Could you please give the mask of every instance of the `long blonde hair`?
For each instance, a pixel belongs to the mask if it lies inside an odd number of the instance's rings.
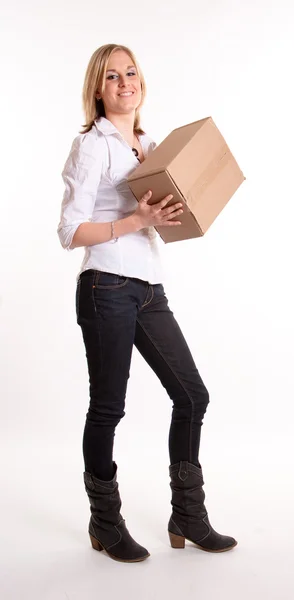
[[[86,133],[91,129],[96,119],[105,115],[105,111],[102,99],[97,101],[96,95],[98,90],[103,93],[105,86],[105,76],[109,60],[112,54],[119,50],[125,51],[130,57],[137,71],[141,84],[142,97],[141,102],[135,113],[134,132],[140,135],[145,133],[140,126],[140,109],[144,101],[146,94],[146,84],[142,72],[134,54],[129,48],[123,45],[107,44],[98,48],[93,54],[89,62],[86,72],[83,88],[82,98],[83,102],[83,108],[86,122],[81,133]]]

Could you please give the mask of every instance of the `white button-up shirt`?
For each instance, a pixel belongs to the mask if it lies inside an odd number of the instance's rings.
[[[124,218],[132,214],[136,209],[138,204],[127,183],[128,176],[139,166],[139,162],[119,131],[108,119],[102,117],[94,123],[91,130],[84,134],[80,134],[74,139],[70,153],[62,173],[65,187],[58,233],[62,246],[69,250],[75,232],[80,224],[89,221],[97,223],[109,222]],[[117,239],[86,247],[84,257],[79,274],[86,269],[96,269],[130,277],[139,278],[153,284],[162,282],[162,266],[159,245],[159,236],[154,227],[147,227],[139,231],[123,235]],[[144,134],[139,137],[145,158],[157,145],[148,135]]]

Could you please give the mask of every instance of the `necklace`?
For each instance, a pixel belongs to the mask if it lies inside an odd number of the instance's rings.
[[[137,159],[139,163],[140,162],[141,162],[139,158],[139,154],[138,150],[134,147],[132,147],[132,151]],[[136,136],[134,134],[134,140],[138,141]]]
[[[138,161],[141,162],[139,158],[139,154],[137,149],[133,147],[132,150]]]

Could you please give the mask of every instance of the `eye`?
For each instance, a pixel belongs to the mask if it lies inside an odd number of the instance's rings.
[[[134,72],[128,72],[127,75],[131,76],[135,76],[137,74]]]
[[[116,75],[109,75],[108,77],[107,75],[107,80],[111,80],[116,77],[118,76]]]

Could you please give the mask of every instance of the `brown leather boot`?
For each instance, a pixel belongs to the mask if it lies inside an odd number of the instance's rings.
[[[185,539],[192,542],[200,549],[210,552],[222,552],[230,550],[238,544],[234,538],[217,533],[212,527],[209,521],[208,515],[204,504],[205,494],[202,488],[204,482],[202,472],[202,468],[186,461],[182,461],[169,467],[171,482],[172,498],[171,503],[173,507],[172,514],[168,526],[168,531],[172,548],[185,548]]]

